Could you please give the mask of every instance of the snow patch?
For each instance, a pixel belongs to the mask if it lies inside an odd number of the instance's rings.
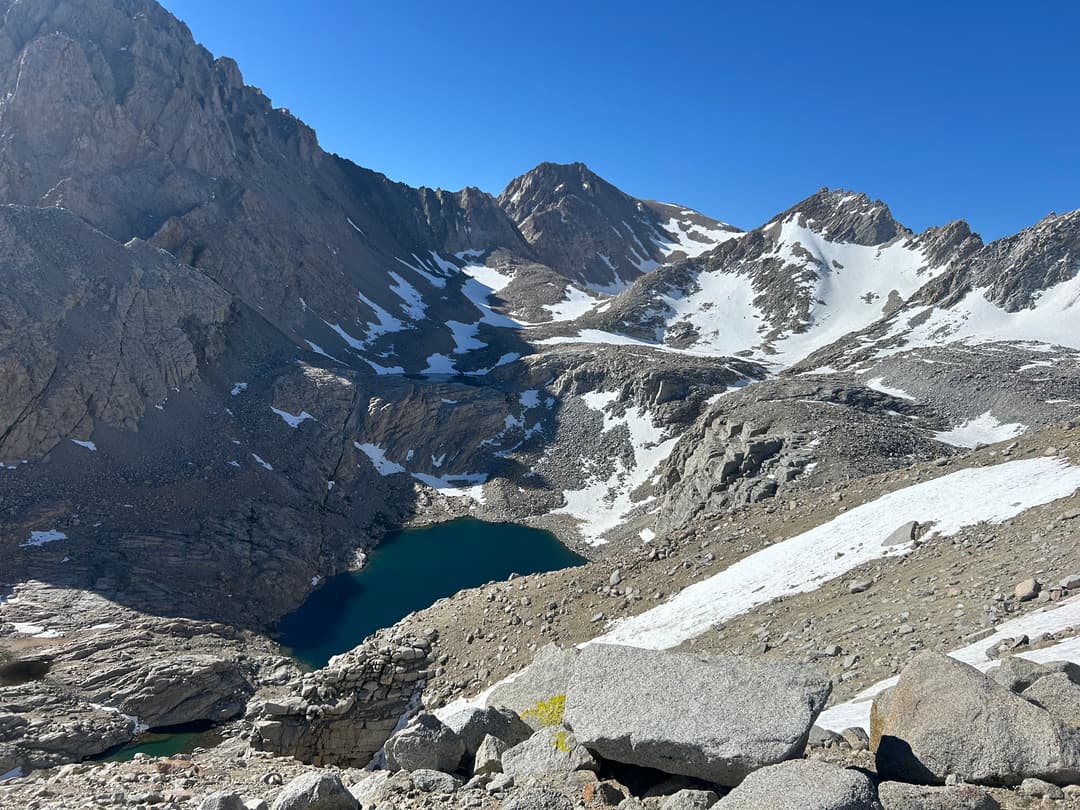
[[[956,447],[973,448],[980,444],[991,444],[1007,440],[1023,434],[1028,427],[1020,423],[1003,424],[989,410],[981,415],[949,430],[934,433],[934,438],[939,441]]]
[[[601,303],[600,299],[572,285],[567,285],[562,301],[555,304],[544,305],[543,308],[551,314],[551,320],[556,322],[574,320],[588,313]]]
[[[898,388],[894,388],[884,385],[884,377],[877,377],[863,382],[866,387],[884,394],[897,398],[911,401],[915,401],[915,397]]]
[[[604,433],[622,425],[628,430],[634,461],[629,466],[621,457],[614,461],[615,472],[605,478],[591,477],[583,488],[564,492],[565,505],[552,513],[570,515],[579,521],[578,529],[585,541],[593,545],[604,544],[603,535],[623,523],[630,512],[640,507],[645,501],[633,501],[633,493],[651,478],[655,469],[667,458],[678,441],[678,437],[667,438],[664,429],[654,426],[651,414],[641,408],[628,408],[621,417],[610,413],[610,407],[618,397],[617,392],[590,392],[583,395],[582,399],[588,407],[601,412],[604,420]]]
[[[251,454],[256,463],[263,467],[265,469],[269,471],[273,471],[273,466],[267,462],[258,455],[252,452]]]
[[[384,476],[388,476],[393,474],[406,472],[405,468],[398,464],[386,458],[386,451],[380,446],[370,443],[359,443],[354,441],[354,447],[364,453],[371,461],[380,475]]]
[[[97,448],[95,443],[92,441],[84,441],[72,439],[71,440],[73,443],[89,450],[92,452],[96,452]]]
[[[818,527],[747,556],[712,577],[685,588],[668,602],[625,621],[593,641],[656,649],[671,648],[707,630],[713,624],[744,613],[775,598],[813,590],[859,566],[879,558],[908,553],[912,544],[882,547],[881,542],[898,527],[912,520],[932,525],[931,534],[946,537],[956,534],[961,528],[982,522],[999,523],[1032,508],[1070,495],[1080,488],[1080,468],[1056,458],[1038,458],[962,470],[893,492],[846,512]]]
[[[67,535],[64,533],[55,529],[44,531],[32,531],[29,539],[25,542],[20,544],[20,547],[38,547],[49,543],[67,539]]]
[[[309,420],[318,421],[304,409],[299,415],[294,415],[286,411],[271,406],[270,410],[279,416],[291,428],[295,429],[305,421]]]

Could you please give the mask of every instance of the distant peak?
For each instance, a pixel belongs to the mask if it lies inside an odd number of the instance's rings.
[[[876,245],[886,243],[899,236],[910,235],[910,231],[895,220],[889,208],[883,201],[870,198],[866,193],[841,188],[833,189],[825,187],[795,205],[773,220],[773,222],[786,222],[795,218],[800,224],[817,232],[834,242],[847,242],[865,245]]]

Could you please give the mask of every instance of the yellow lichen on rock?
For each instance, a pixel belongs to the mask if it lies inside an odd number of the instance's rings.
[[[534,718],[543,727],[553,727],[562,723],[565,708],[566,698],[564,693],[539,702],[532,708],[521,713],[521,719],[526,720],[530,717]]]

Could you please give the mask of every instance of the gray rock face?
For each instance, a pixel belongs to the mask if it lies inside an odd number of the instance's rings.
[[[420,714],[404,729],[390,738],[385,747],[388,766],[393,770],[406,770],[411,771],[422,769],[450,772],[457,770],[466,754],[466,746],[462,739],[432,714]]]
[[[870,779],[861,772],[811,760],[796,760],[765,767],[753,772],[737,787],[715,805],[720,810],[880,810],[876,792]]]
[[[0,331],[0,379],[5,380],[5,395],[0,402],[0,463],[37,458],[66,438],[88,440],[97,426],[132,428],[150,406],[166,399],[172,389],[185,386],[198,376],[198,365],[214,359],[223,350],[232,303],[230,294],[206,277],[140,240],[121,246],[64,210],[1,206],[0,211],[0,260],[5,268],[0,300],[6,327]]]
[[[600,288],[619,287],[636,279],[666,256],[665,244],[672,242],[674,235],[664,229],[671,217],[685,220],[703,241],[701,230],[739,232],[734,228],[683,208],[633,198],[599,177],[582,163],[564,164],[544,163],[510,182],[499,198],[499,202],[543,261],[578,282]]]
[[[240,796],[234,793],[224,792],[219,792],[210,795],[203,799],[198,806],[198,810],[247,810],[243,800]]]
[[[538,703],[549,700],[553,697],[566,694],[573,666],[578,654],[575,648],[560,648],[552,643],[538,650],[531,663],[510,682],[496,686],[487,697],[488,706],[508,708],[519,715],[536,707]]]
[[[663,799],[660,804],[660,810],[706,810],[716,804],[718,797],[715,792],[707,790],[684,789],[678,791]]]
[[[713,658],[608,645],[591,645],[582,650],[574,668],[567,697],[565,719],[583,745],[605,759],[696,777],[721,785],[736,785],[758,768],[802,755],[812,726],[831,692],[831,683],[818,667],[776,662],[754,662],[733,658]]]
[[[526,740],[532,733],[532,729],[514,712],[504,708],[491,706],[483,708],[471,707],[444,718],[444,723],[465,742],[467,756],[475,756],[483,740],[489,736],[499,739],[511,747]]]
[[[130,740],[134,733],[131,722],[119,713],[77,698],[48,683],[36,682],[0,689],[0,772],[6,773],[17,768],[26,770],[49,767],[83,759],[100,753]]]
[[[999,806],[998,802],[982,789],[969,785],[963,785],[940,787],[914,785],[897,782],[881,782],[878,787],[878,796],[884,810],[998,810]]]
[[[284,686],[262,690],[248,708],[248,717],[254,720],[253,747],[318,765],[365,766],[387,740],[418,689],[427,665],[432,641],[425,637],[407,636],[399,637],[389,633],[374,638],[338,657],[322,670],[289,680]],[[393,750],[399,752],[403,761],[396,767],[411,770],[418,768],[453,771],[464,753],[464,742],[432,716],[422,715],[417,725],[404,731],[387,744],[388,760]],[[449,743],[457,754],[432,748],[430,757],[424,754],[431,739]],[[444,757],[456,757],[451,763]]]
[[[278,795],[272,805],[270,810],[359,810],[360,805],[343,784],[337,774],[325,773],[308,773],[300,776],[288,783]]]
[[[1022,692],[1022,697],[1045,709],[1056,719],[1070,726],[1080,728],[1080,686],[1063,671],[1042,676]]]
[[[579,770],[598,770],[598,764],[573,733],[562,727],[547,727],[540,730],[523,742],[506,750],[502,757],[502,772],[518,780],[530,776],[541,776],[545,774],[566,774]]]
[[[871,719],[871,744],[876,752],[877,770],[883,779],[940,785],[951,774],[973,783],[1017,784],[1025,778],[1034,777],[1065,785],[1080,778],[1080,734],[1040,708],[1018,696],[974,668],[938,653],[924,652],[917,655],[903,671],[897,684],[873,704]]]
[[[911,454],[928,461],[941,454],[942,445],[923,434],[916,419],[895,419],[894,412],[917,418],[923,411],[911,403],[867,388],[842,375],[802,375],[758,382],[722,396],[689,428],[661,468],[664,495],[656,526],[662,531],[671,531],[727,513],[731,508],[783,496],[807,485],[820,486],[852,476],[873,474],[908,464]],[[882,526],[881,542],[892,541],[894,526]]]
[[[451,793],[461,786],[461,781],[450,774],[435,770],[420,769],[410,772],[409,777],[416,788],[427,793]]]

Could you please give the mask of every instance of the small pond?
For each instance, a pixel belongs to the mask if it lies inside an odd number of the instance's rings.
[[[372,553],[364,569],[331,578],[279,626],[280,640],[296,659],[313,668],[323,667],[331,657],[353,648],[368,635],[465,588],[505,579],[512,573],[523,575],[580,565],[585,559],[562,545],[551,533],[515,524],[482,522],[474,519],[460,519],[424,528],[404,530],[387,537]]]
[[[218,730],[207,720],[145,732],[129,743],[113,748],[91,759],[99,761],[113,762],[131,761],[139,752],[153,757],[167,757],[179,754],[189,754],[197,747],[208,748],[216,746],[222,739]]]

